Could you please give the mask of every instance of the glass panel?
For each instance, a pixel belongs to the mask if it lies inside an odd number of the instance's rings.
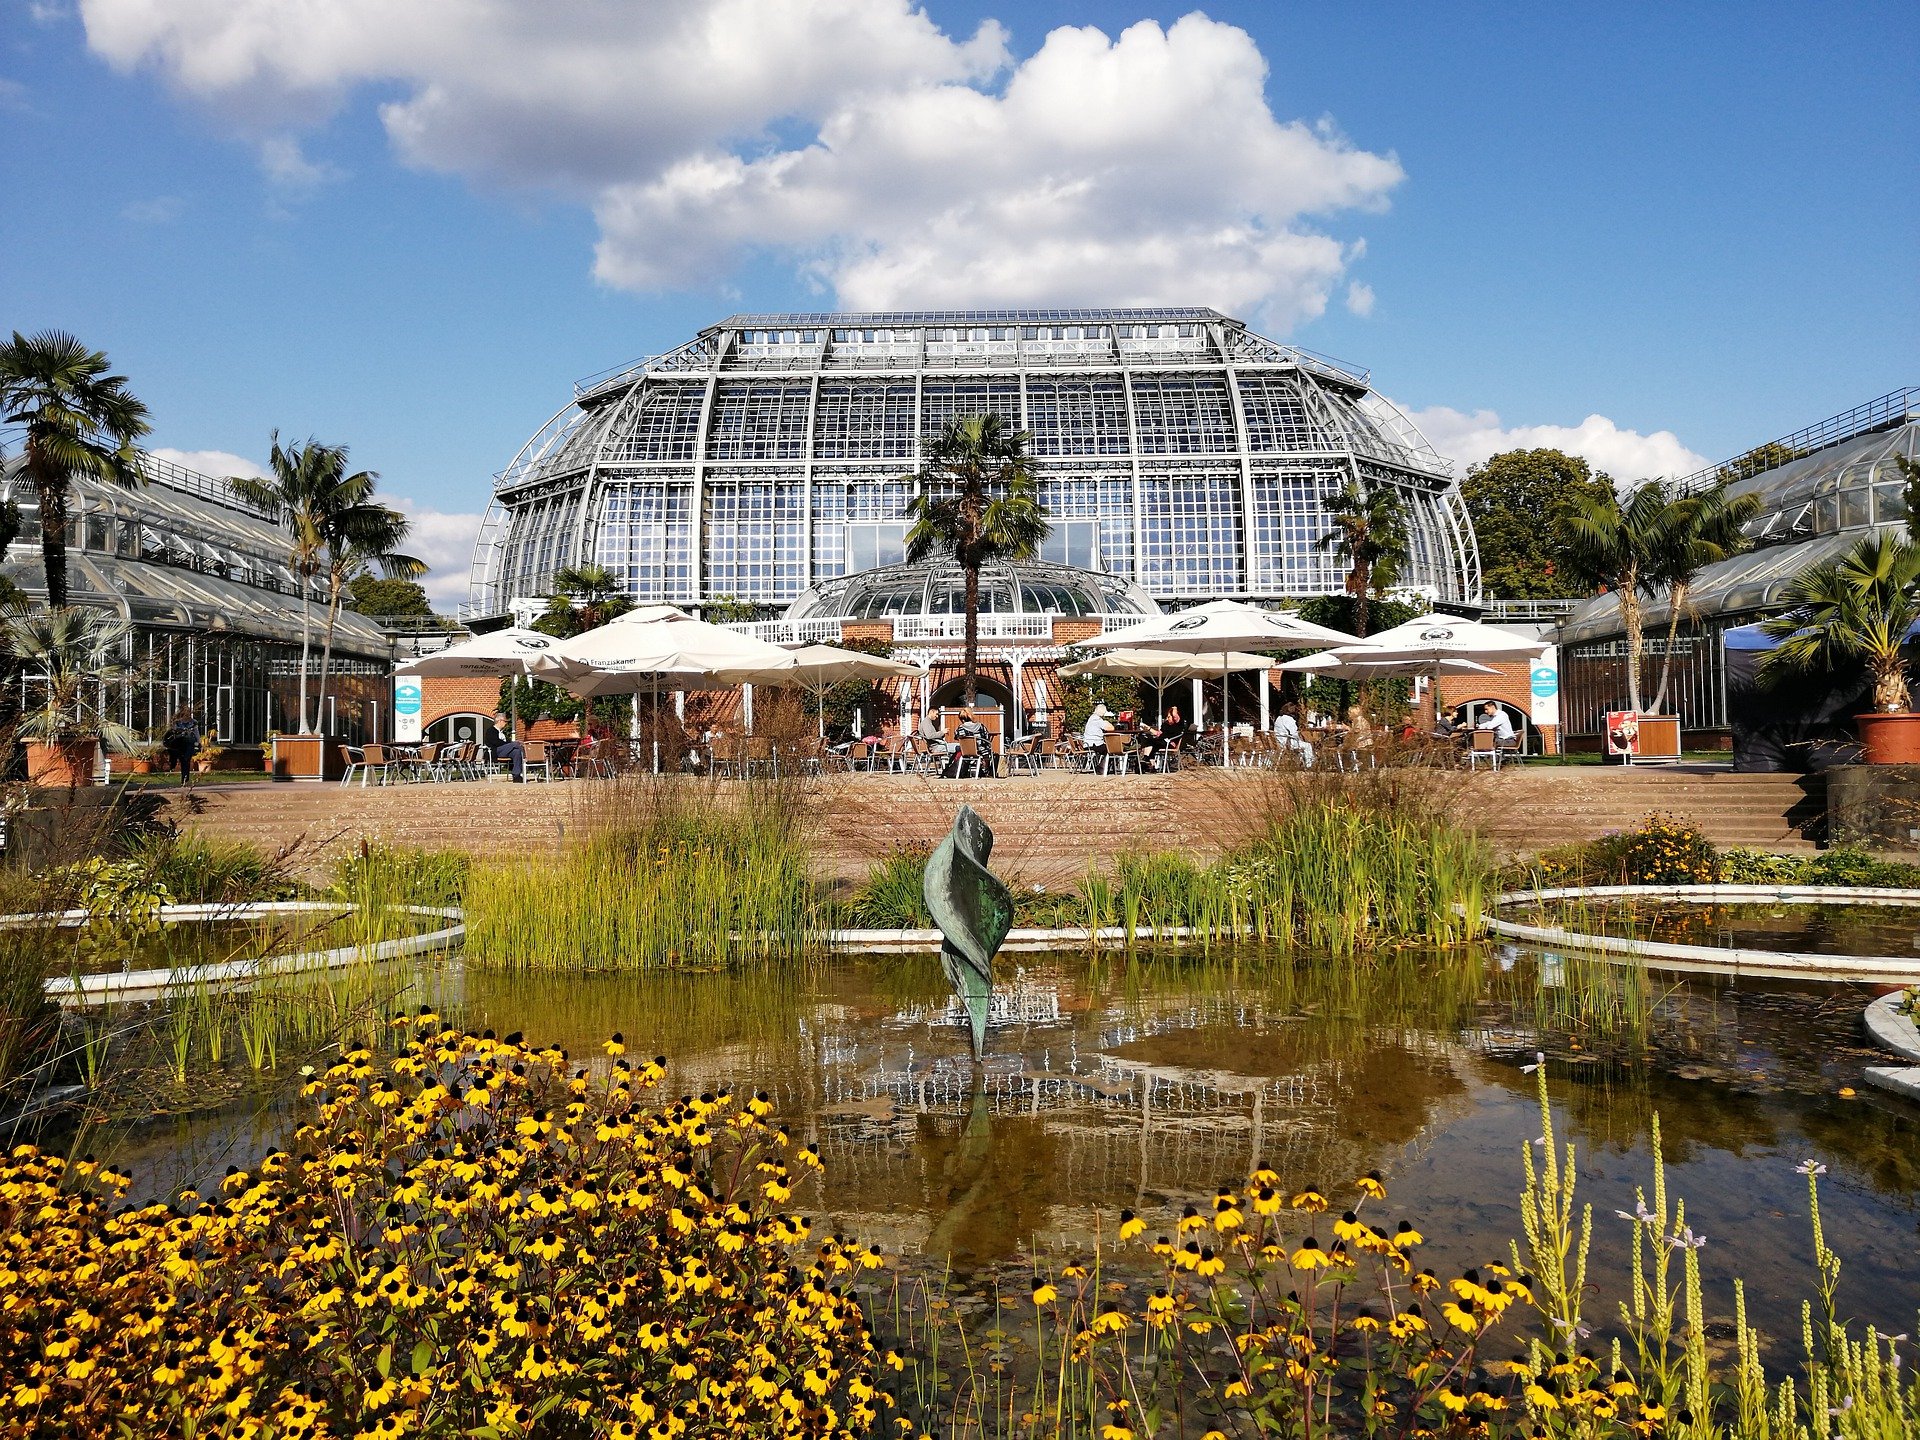
[[[1224,377],[1211,375],[1192,376],[1138,376],[1132,382],[1138,440],[1142,454],[1185,454],[1226,453],[1235,450],[1234,426]]]
[[[1129,449],[1125,393],[1118,377],[1092,379],[1030,380],[1027,387],[1028,427],[1033,433],[1033,453],[1043,456],[1086,456],[1125,455]]]
[[[1881,484],[1874,487],[1876,522],[1883,524],[1903,522],[1908,514],[1902,486],[1898,484]]]
[[[1840,497],[1839,522],[1840,529],[1854,529],[1868,527],[1872,522],[1872,494],[1866,487],[1856,487],[1843,491]]]
[[[804,456],[810,388],[803,384],[730,382],[719,387],[708,437],[708,458],[714,460],[762,460],[799,459]]]

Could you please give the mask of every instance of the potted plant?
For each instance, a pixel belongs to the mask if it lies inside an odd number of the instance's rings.
[[[207,774],[212,772],[223,748],[216,736],[209,732],[202,736],[200,744],[192,762],[194,772],[198,774]]]
[[[132,773],[139,775],[147,775],[164,772],[168,760],[163,745],[149,742],[141,747],[135,755],[132,764]]]
[[[1856,718],[1867,764],[1920,764],[1920,715],[1911,710],[1909,664],[1903,647],[1920,618],[1920,545],[1893,533],[1878,532],[1865,535],[1846,556],[1810,568],[1793,579],[1782,596],[1789,609],[1762,624],[1766,635],[1782,642],[1762,661],[1761,674],[1829,674],[1849,664],[1863,664],[1872,683],[1873,710]]]
[[[15,610],[0,625],[0,638],[30,678],[17,731],[25,742],[29,782],[41,786],[75,787],[93,784],[102,745],[119,752],[133,748],[135,733],[112,718],[111,693],[134,676],[124,657],[128,624],[104,612],[70,607],[37,613]]]

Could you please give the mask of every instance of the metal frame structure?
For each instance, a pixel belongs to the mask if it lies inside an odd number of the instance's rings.
[[[503,614],[514,600],[543,593],[561,566],[594,562],[615,572],[637,598],[698,606],[723,598],[783,606],[819,584],[896,559],[923,438],[955,415],[996,409],[1032,434],[1041,491],[1060,536],[1047,557],[1133,581],[1160,603],[1231,597],[1266,599],[1339,593],[1345,576],[1318,544],[1328,528],[1323,501],[1349,481],[1394,487],[1407,497],[1413,555],[1402,582],[1446,604],[1479,603],[1478,553],[1450,466],[1400,413],[1371,389],[1367,373],[1262,337],[1210,308],[1166,308],[738,314],[670,352],[587,379],[500,473],[474,554],[467,615]]]

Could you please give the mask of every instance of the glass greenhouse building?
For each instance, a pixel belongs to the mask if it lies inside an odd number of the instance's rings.
[[[1400,581],[1444,604],[1480,601],[1478,554],[1450,467],[1402,415],[1371,389],[1366,373],[1264,338],[1209,308],[738,315],[658,358],[585,381],[499,476],[474,558],[467,613],[486,616],[547,591],[561,566],[597,563],[620,577],[636,599],[698,605],[724,598],[780,608],[838,578],[901,563],[921,439],[959,414],[998,411],[1028,431],[1053,529],[1043,561],[1110,575],[1164,604],[1224,597],[1273,599],[1340,592],[1342,568],[1319,544],[1329,528],[1322,501],[1351,480],[1405,495],[1413,557]]]

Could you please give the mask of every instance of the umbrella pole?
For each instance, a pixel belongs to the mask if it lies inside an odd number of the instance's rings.
[[[1228,651],[1222,650],[1222,669],[1223,763],[1230,772],[1231,764],[1231,717]]]
[[[652,769],[656,776],[661,773],[659,732],[658,725],[658,683],[656,678],[652,687],[650,723],[649,727],[652,739]]]

